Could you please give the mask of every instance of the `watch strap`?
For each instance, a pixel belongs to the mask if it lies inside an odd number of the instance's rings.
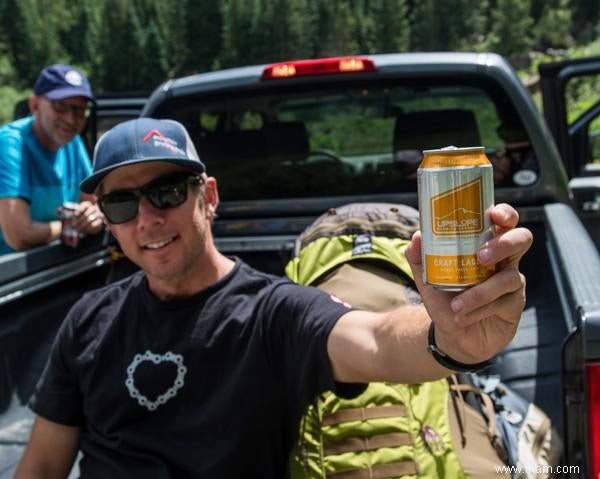
[[[439,364],[446,368],[456,372],[476,372],[490,366],[493,362],[493,358],[478,363],[468,364],[457,361],[439,349],[435,341],[435,327],[433,321],[430,324],[428,334],[428,350]]]

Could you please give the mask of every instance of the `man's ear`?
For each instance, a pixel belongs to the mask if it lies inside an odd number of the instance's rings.
[[[118,240],[118,235],[115,229],[112,224],[111,224],[105,220],[105,223],[107,227],[113,236]]]
[[[33,95],[28,98],[28,105],[30,112],[35,113],[37,112],[39,105],[39,99],[37,96]]]
[[[205,191],[204,195],[206,204],[208,209],[214,213],[219,205],[219,197],[217,185],[217,180],[213,177],[207,177],[205,181]]]

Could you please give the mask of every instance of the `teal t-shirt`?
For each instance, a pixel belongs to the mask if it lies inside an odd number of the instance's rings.
[[[79,183],[91,173],[91,162],[82,139],[78,136],[55,152],[49,151],[40,144],[32,128],[33,115],[10,123],[0,128],[0,198],[21,198],[29,202],[31,218],[35,221],[46,222],[58,219],[57,208],[67,201],[79,202],[80,194]],[[0,227],[0,255],[14,251],[4,242],[4,236]]]

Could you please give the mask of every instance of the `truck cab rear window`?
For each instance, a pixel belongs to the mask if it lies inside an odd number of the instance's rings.
[[[537,165],[525,130],[510,103],[479,87],[462,84],[424,86],[362,85],[312,89],[304,87],[299,91],[281,90],[247,92],[242,95],[214,95],[189,99],[171,115],[163,111],[160,116],[173,118],[185,124],[210,174],[219,180],[220,193],[223,200],[273,199],[391,193],[416,190],[416,169],[421,159],[421,150],[453,145],[458,147],[483,146],[494,165],[496,186],[526,186],[537,180]]]

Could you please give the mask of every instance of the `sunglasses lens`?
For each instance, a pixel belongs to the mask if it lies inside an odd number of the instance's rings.
[[[188,185],[193,179],[196,184],[200,184],[200,178],[188,175],[175,174],[159,178],[140,188],[133,190],[116,191],[103,196],[99,200],[99,205],[106,218],[110,223],[115,224],[127,222],[137,217],[140,195],[144,195],[154,207],[160,209],[173,208],[185,202],[187,198]]]
[[[137,196],[131,192],[124,191],[122,192],[115,192],[104,196],[98,201],[101,209],[109,222],[115,224],[123,223],[131,220],[137,216],[139,200]]]
[[[169,177],[161,178],[144,188],[144,193],[151,203],[157,208],[161,209],[174,207],[179,205],[186,201],[187,197],[187,187],[189,176],[171,176]]]

